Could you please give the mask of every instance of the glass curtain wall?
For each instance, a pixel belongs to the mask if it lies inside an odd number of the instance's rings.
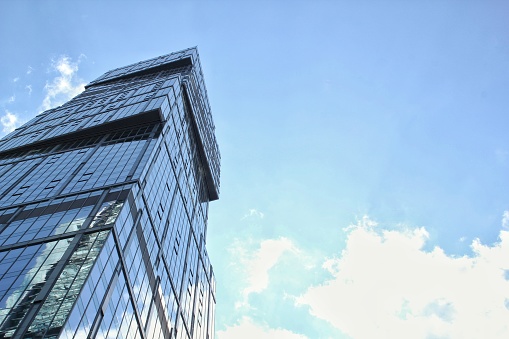
[[[42,113],[0,141],[0,309],[0,338],[213,338],[215,294],[214,274],[206,252],[206,229],[209,202],[218,198],[220,157],[197,50],[192,48],[107,72],[87,86],[85,91],[64,105]]]

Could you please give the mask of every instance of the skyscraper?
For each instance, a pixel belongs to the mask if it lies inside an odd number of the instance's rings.
[[[215,279],[206,250],[208,202],[218,198],[220,156],[214,133],[214,127],[197,50],[192,48],[107,72],[87,86],[85,91],[61,106],[42,113],[0,141],[0,338],[214,338]]]

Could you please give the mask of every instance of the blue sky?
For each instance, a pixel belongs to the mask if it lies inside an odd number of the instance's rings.
[[[359,1],[218,1],[157,2],[111,1],[37,2],[7,1],[0,2],[0,130],[1,135],[46,108],[57,105],[78,93],[84,85],[110,69],[196,45],[199,49],[222,157],[221,197],[209,207],[208,247],[218,283],[216,317],[217,338],[506,338],[509,334],[509,139],[507,128],[509,124],[509,42],[508,5],[501,1]]]

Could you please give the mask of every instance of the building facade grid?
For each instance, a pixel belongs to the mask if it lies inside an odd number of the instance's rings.
[[[0,338],[214,338],[215,283],[213,271],[206,250],[208,202],[219,198],[220,156],[197,50],[192,48],[107,72],[87,86],[85,91],[62,106],[45,111],[0,141],[0,300]]]

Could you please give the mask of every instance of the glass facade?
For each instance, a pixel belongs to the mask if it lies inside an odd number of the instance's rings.
[[[200,338],[209,339],[214,337],[215,282],[206,249],[208,202],[219,198],[220,156],[197,50],[192,48],[110,71],[89,84],[84,92],[60,107],[45,111],[0,141],[0,338]]]

